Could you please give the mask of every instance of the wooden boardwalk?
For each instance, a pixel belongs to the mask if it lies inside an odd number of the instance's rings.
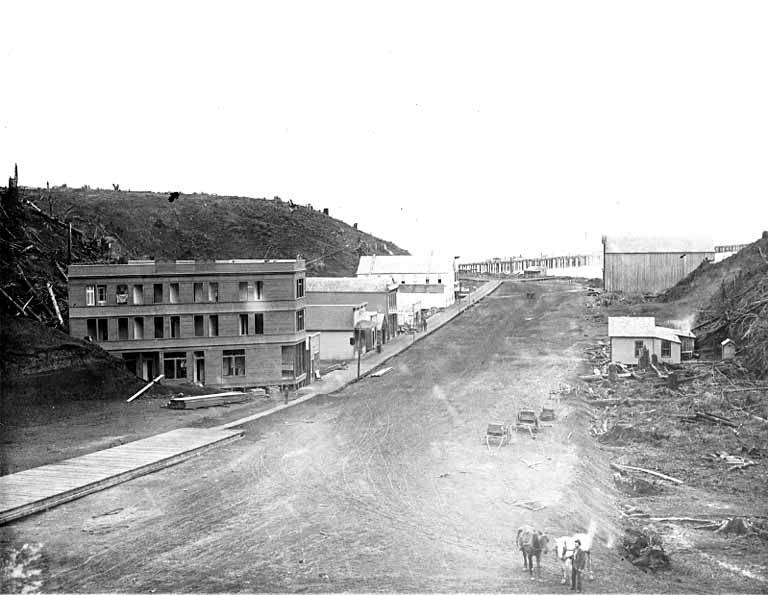
[[[0,525],[63,503],[181,462],[205,451],[241,438],[242,431],[215,429],[182,428],[94,453],[0,477]]]

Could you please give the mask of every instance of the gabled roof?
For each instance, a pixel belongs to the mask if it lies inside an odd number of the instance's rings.
[[[452,272],[454,269],[453,258],[432,255],[424,256],[387,256],[375,255],[369,256],[365,255],[360,257],[359,265],[357,271],[357,276],[366,275],[420,274],[435,274]]]
[[[714,243],[712,239],[707,237],[651,237],[629,236],[605,236],[603,240],[605,253],[714,253]]]
[[[721,342],[721,346],[724,346],[728,344],[734,344],[735,346],[735,342],[732,339],[728,338],[726,338]]]
[[[685,331],[677,329],[673,329],[678,336],[683,337],[692,338],[696,339],[696,335],[690,331]]]
[[[655,332],[654,337],[676,343],[681,343],[679,336],[676,330],[664,327],[659,327],[655,327]]]
[[[655,317],[609,317],[608,321],[609,329],[609,337],[626,338],[657,338],[677,343],[681,342],[678,335],[679,331],[670,328],[655,326]]]
[[[609,337],[650,337],[654,335],[655,325],[655,317],[632,317],[622,316],[620,317],[608,317],[608,331]]]
[[[384,292],[397,289],[398,285],[385,279],[366,277],[306,277],[306,292],[332,292],[336,293],[349,292]]]

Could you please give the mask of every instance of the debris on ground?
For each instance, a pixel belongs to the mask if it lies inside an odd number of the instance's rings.
[[[627,529],[622,542],[622,547],[625,553],[625,557],[634,565],[645,572],[650,571],[666,570],[670,568],[670,559],[664,550],[661,536],[650,528],[646,527],[642,529]]]

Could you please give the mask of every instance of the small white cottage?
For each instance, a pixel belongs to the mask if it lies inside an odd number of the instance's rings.
[[[608,322],[611,362],[617,363],[637,365],[643,347],[646,347],[651,357],[655,354],[660,361],[670,363],[680,363],[681,357],[681,341],[678,330],[656,326],[654,317],[609,317]]]

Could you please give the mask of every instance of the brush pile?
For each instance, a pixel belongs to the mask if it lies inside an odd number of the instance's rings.
[[[16,174],[0,196],[0,303],[0,314],[17,317],[24,317],[49,326],[67,330],[67,264],[75,259],[79,262],[92,262],[103,259],[107,245],[103,237],[96,236],[89,238],[81,231],[51,214],[46,213],[33,203],[21,197]]]
[[[751,266],[742,268],[736,276],[724,280],[707,307],[699,313],[699,323],[693,330],[698,335],[698,348],[707,347],[717,353],[717,348],[723,339],[730,338],[737,343],[737,351],[746,367],[762,378],[768,377],[768,232],[764,232],[761,239],[746,247],[734,257],[750,262]]]

